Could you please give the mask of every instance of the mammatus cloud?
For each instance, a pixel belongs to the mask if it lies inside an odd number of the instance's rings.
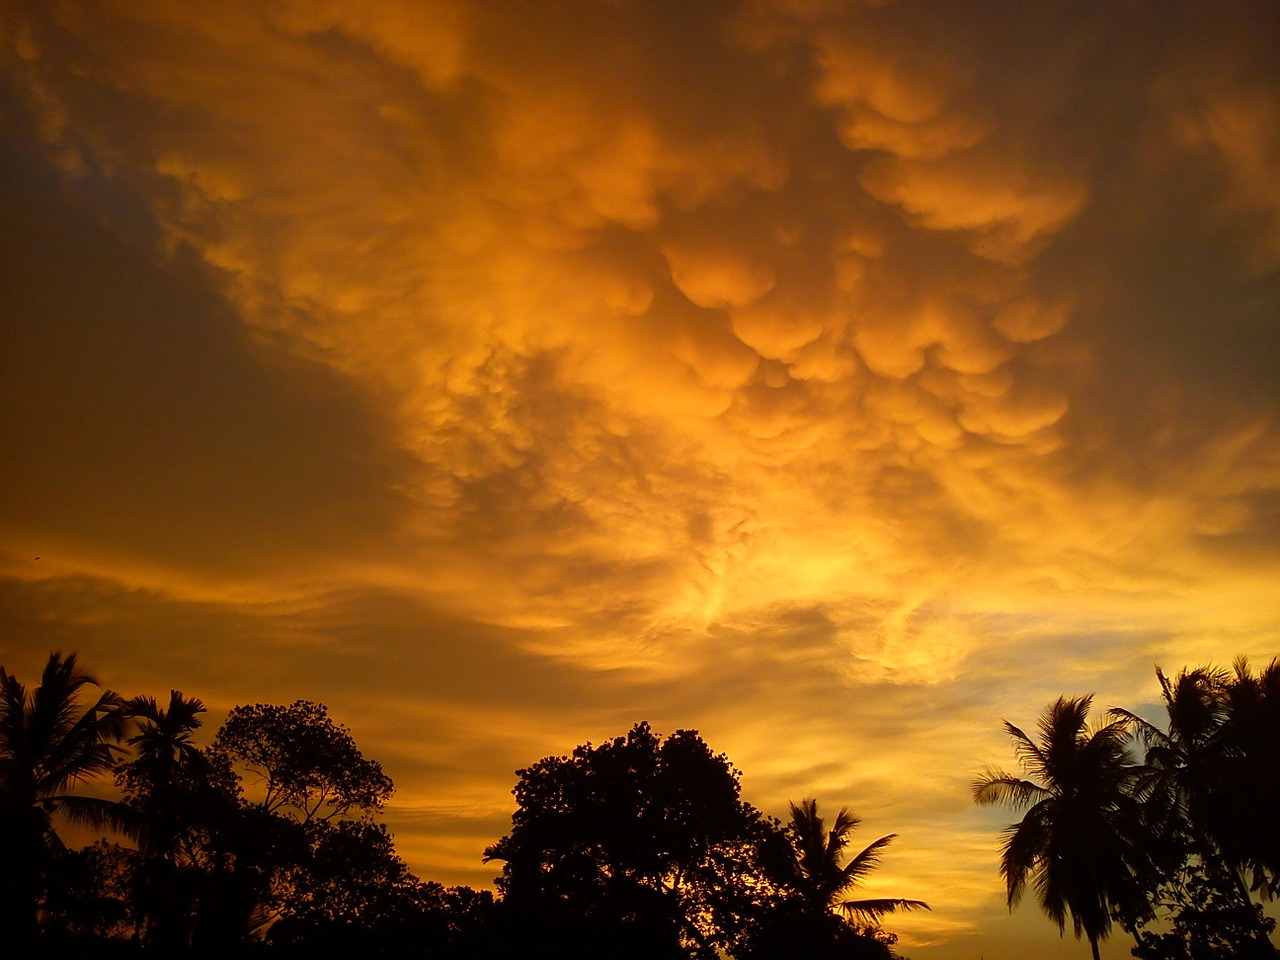
[[[885,871],[896,888],[969,891],[907,925],[919,942],[953,938],[996,898],[963,791],[974,766],[1002,755],[998,718],[1026,719],[1057,693],[1094,691],[1131,704],[1149,685],[1150,666],[1273,652],[1280,468],[1274,329],[1280,201],[1268,173],[1280,158],[1273,15],[1252,1],[1212,17],[1042,4],[1035,10],[958,11],[912,2],[514,3],[130,3],[11,3],[0,16],[9,165],[29,195],[11,197],[7,296],[16,345],[6,400],[8,618],[34,646],[74,644],[116,669],[170,637],[186,652],[111,682],[184,686],[211,702],[310,695],[362,715],[400,783],[401,834],[420,867],[478,882],[473,858],[502,818],[512,768],[626,728],[640,710],[658,725],[699,727],[758,783],[756,801],[776,814],[804,793],[882,813],[915,876]],[[946,875],[907,848],[909,828],[951,853]]]

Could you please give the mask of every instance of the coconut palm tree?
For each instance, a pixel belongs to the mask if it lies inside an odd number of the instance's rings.
[[[189,814],[184,808],[190,804],[192,791],[196,786],[191,775],[204,772],[207,766],[204,754],[195,744],[194,735],[201,725],[199,714],[206,712],[203,703],[174,690],[170,695],[168,707],[161,707],[154,697],[137,696],[126,704],[139,732],[126,741],[135,751],[134,759],[117,767],[116,778],[130,807],[139,813],[142,826],[139,837],[140,847],[145,854],[162,858],[169,856]]]
[[[1109,935],[1112,912],[1142,910],[1138,874],[1146,872],[1143,860],[1147,852],[1138,805],[1130,792],[1141,770],[1128,756],[1129,722],[1122,718],[1091,729],[1086,723],[1092,696],[1076,698],[1059,697],[1041,716],[1036,741],[1011,723],[1004,723],[1021,766],[1034,780],[990,768],[973,782],[973,798],[980,806],[997,804],[1028,810],[1021,821],[1006,828],[1001,866],[1011,910],[1020,900],[1028,883],[1035,888],[1043,911],[1064,931],[1069,913],[1076,938],[1087,936],[1094,960],[1099,960],[1099,941]]]
[[[165,707],[152,697],[138,696],[127,702],[138,732],[126,741],[135,751],[133,759],[117,766],[116,778],[128,806],[137,814],[141,827],[139,834],[139,862],[133,876],[133,897],[143,919],[142,938],[149,949],[176,954],[190,949],[191,929],[201,895],[209,887],[207,853],[208,829],[217,800],[235,802],[212,789],[208,759],[193,741],[205,709],[201,701],[173,690]]]
[[[1156,671],[1168,720],[1168,732],[1123,708],[1110,708],[1108,717],[1128,724],[1137,740],[1145,749],[1145,766],[1135,785],[1135,791],[1147,805],[1149,816],[1163,833],[1186,830],[1190,819],[1198,819],[1192,808],[1198,805],[1205,779],[1213,779],[1222,752],[1224,725],[1228,717],[1227,672],[1218,668],[1204,667],[1182,671],[1171,681],[1158,667]]]
[[[799,805],[790,804],[791,819],[786,828],[791,844],[800,892],[814,913],[826,913],[834,909],[851,919],[873,924],[889,913],[929,907],[922,901],[892,898],[870,899],[850,899],[843,896],[855,887],[879,864],[882,850],[897,836],[893,833],[875,840],[842,866],[844,852],[860,820],[845,808],[840,809],[829,831],[818,814],[816,799],[803,799]]]
[[[201,700],[187,697],[179,691],[171,690],[168,707],[161,707],[154,697],[136,696],[128,702],[129,711],[138,726],[138,733],[128,739],[128,743],[136,749],[138,759],[157,772],[157,780],[167,771],[169,777],[185,762],[190,762],[200,755],[193,738],[201,723],[198,715],[207,712]]]
[[[1280,671],[1275,662],[1255,678],[1245,661],[1238,660],[1233,674],[1210,665],[1182,671],[1172,679],[1156,668],[1167,718],[1167,732],[1126,709],[1112,708],[1108,716],[1128,722],[1145,750],[1145,763],[1134,790],[1160,850],[1164,877],[1194,876],[1202,891],[1212,883],[1218,900],[1233,901],[1239,922],[1249,929],[1261,955],[1276,955],[1268,937],[1268,923],[1254,904],[1244,874],[1252,867],[1257,885],[1275,886],[1266,864],[1276,862],[1277,835],[1272,808],[1280,786],[1277,719],[1280,700]],[[1189,905],[1192,916],[1204,918],[1202,898],[1194,895]],[[1181,879],[1164,881],[1166,887],[1182,891]]]
[[[1223,726],[1222,773],[1219,788],[1219,802],[1212,805],[1210,830],[1229,864],[1252,874],[1252,888],[1270,899],[1280,892],[1280,826],[1275,815],[1275,799],[1280,793],[1280,660],[1274,659],[1255,675],[1242,657],[1233,664],[1233,673],[1226,682],[1227,718]]]
[[[1108,710],[1109,718],[1126,723],[1145,750],[1145,762],[1134,782],[1133,794],[1141,800],[1147,822],[1168,852],[1180,858],[1189,850],[1208,864],[1222,859],[1214,838],[1215,807],[1219,806],[1223,765],[1228,752],[1225,738],[1229,713],[1227,672],[1217,668],[1203,667],[1181,671],[1172,681],[1158,667],[1156,671],[1168,720],[1167,732],[1134,713],[1118,707]]]
[[[98,682],[78,667],[75,655],[52,654],[44,668],[39,686],[32,692],[0,666],[0,942],[27,944],[34,939],[43,865],[64,849],[55,829],[54,814],[59,814],[73,822],[129,832],[131,824],[126,811],[115,801],[69,793],[77,783],[110,771],[116,758],[117,743],[125,731],[128,716],[123,699],[107,689],[86,710],[79,707],[80,690]]]

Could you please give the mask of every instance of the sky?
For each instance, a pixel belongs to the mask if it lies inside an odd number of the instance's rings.
[[[0,664],[32,683],[51,650],[74,651],[107,685],[128,695],[179,689],[206,702],[211,730],[235,703],[321,700],[398,784],[385,818],[403,855],[424,879],[488,886],[498,870],[480,856],[509,826],[516,769],[647,720],[661,733],[692,727],[742,771],[743,797],[774,817],[805,796],[861,815],[860,840],[899,834],[866,893],[926,899],[934,910],[891,920],[915,960],[1083,955],[1028,899],[1011,916],[997,870],[1000,828],[1016,814],[972,806],[969,783],[987,765],[1014,766],[1002,720],[1028,726],[1061,693],[1158,715],[1154,671],[1280,653],[1280,9],[1270,0],[944,3],[892,0],[0,0]],[[1122,933],[1103,952],[1127,956]]]

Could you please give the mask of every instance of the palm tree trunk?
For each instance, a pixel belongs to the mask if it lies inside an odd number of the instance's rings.
[[[1091,948],[1093,960],[1100,960],[1100,954],[1097,937],[1093,935],[1089,935],[1089,940]]]

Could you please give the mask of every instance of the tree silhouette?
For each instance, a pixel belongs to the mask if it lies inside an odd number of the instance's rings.
[[[1139,921],[1134,928],[1136,945],[1132,953],[1141,960],[1268,960],[1276,955],[1269,938],[1276,921],[1263,915],[1261,907],[1239,896],[1236,878],[1218,861],[1205,861],[1192,857],[1164,875],[1149,894],[1157,911],[1155,922]]]
[[[57,813],[73,822],[130,832],[133,823],[118,802],[69,793],[78,782],[109,772],[116,758],[116,745],[126,730],[125,701],[108,689],[83,710],[78,702],[82,688],[98,685],[96,680],[77,666],[76,656],[53,653],[44,668],[39,686],[32,692],[0,666],[0,942],[30,946],[37,934],[37,907],[42,891],[42,877],[50,860],[65,849],[53,825]]]
[[[850,899],[843,896],[855,887],[879,864],[882,850],[896,838],[896,834],[887,835],[871,843],[842,866],[841,862],[854,829],[862,822],[845,808],[839,810],[830,830],[826,830],[823,818],[817,814],[817,800],[805,799],[798,805],[790,804],[791,817],[787,830],[794,854],[799,887],[808,904],[816,910],[826,911],[834,908],[850,918],[876,923],[884,916],[899,910],[930,909],[923,901],[891,898],[869,899]]]
[[[1227,716],[1223,731],[1222,774],[1216,803],[1210,804],[1208,831],[1232,868],[1252,873],[1251,887],[1270,899],[1280,892],[1280,819],[1276,814],[1276,798],[1280,796],[1280,660],[1274,659],[1255,675],[1244,658],[1238,659],[1226,684]]]
[[[1219,916],[1226,916],[1222,900],[1235,898],[1236,912],[1225,925],[1232,931],[1252,928],[1252,940],[1264,956],[1274,956],[1265,919],[1253,902],[1242,872],[1252,867],[1256,887],[1266,886],[1273,893],[1276,871],[1276,828],[1273,806],[1280,789],[1275,766],[1279,762],[1275,705],[1280,703],[1274,663],[1255,678],[1244,661],[1237,662],[1234,676],[1224,669],[1205,666],[1182,671],[1172,680],[1156,668],[1167,719],[1167,732],[1126,709],[1113,708],[1108,715],[1132,725],[1139,742],[1145,746],[1145,761],[1134,790],[1151,831],[1158,840],[1158,865],[1164,876],[1151,892],[1156,906],[1173,905],[1175,924],[1186,911],[1186,927],[1206,927],[1204,900],[1212,900]]]
[[[1184,670],[1172,681],[1156,668],[1168,722],[1167,732],[1126,709],[1112,708],[1107,715],[1130,726],[1137,740],[1146,748],[1145,765],[1134,785],[1136,794],[1145,802],[1148,819],[1165,840],[1187,840],[1197,845],[1197,853],[1208,854],[1213,843],[1208,833],[1205,786],[1220,777],[1219,765],[1223,744],[1223,726],[1227,718],[1226,671],[1210,668]]]
[[[511,833],[486,850],[486,859],[505,862],[500,883],[508,918],[534,926],[555,943],[556,956],[717,957],[731,946],[770,892],[758,859],[767,828],[761,814],[739,798],[738,774],[723,755],[714,755],[694,731],[679,731],[664,740],[642,722],[625,735],[597,746],[581,745],[569,756],[549,757],[520,772]]]
[[[225,758],[213,757],[197,747],[194,738],[205,710],[201,701],[174,690],[163,707],[153,697],[139,696],[128,701],[138,732],[127,741],[134,751],[134,758],[117,766],[116,781],[139,824],[137,861],[131,875],[134,904],[141,921],[140,939],[151,949],[168,953],[190,950],[198,926],[210,927],[209,918],[216,916],[220,939],[225,943],[230,932],[243,929],[256,895],[244,888],[255,887],[236,852],[249,845],[239,839],[247,819],[240,808],[236,780]],[[256,831],[249,831],[256,853],[265,847]]]
[[[172,690],[167,707],[161,707],[154,697],[140,696],[128,700],[128,708],[138,731],[126,741],[135,751],[135,758],[117,768],[117,781],[140,815],[139,844],[143,854],[167,858],[190,818],[190,778],[196,768],[203,770],[208,762],[194,742],[194,735],[201,725],[199,715],[206,711],[200,699],[188,699],[180,691]]]
[[[360,956],[392,956],[398,946],[421,948],[421,936],[431,936],[444,912],[441,888],[418,881],[395,851],[392,836],[382,824],[361,820],[314,821],[304,827],[309,845],[300,860],[285,871],[286,891],[279,916],[267,935],[274,947],[299,956],[320,946],[331,953],[337,945]],[[446,931],[436,930],[433,939],[443,939]]]
[[[239,764],[262,784],[260,807],[268,813],[287,813],[304,823],[344,816],[353,810],[367,815],[380,810],[393,791],[393,784],[376,761],[365,758],[346,728],[332,721],[324,705],[300,699],[289,705],[260,704],[233,707],[215,738],[212,750]]]
[[[78,850],[68,850],[50,863],[48,888],[40,906],[42,932],[39,955],[54,957],[66,957],[116,955],[102,949],[104,943],[136,943],[142,928],[133,881],[138,851],[102,840]]]
[[[201,725],[199,715],[206,712],[203,702],[196,698],[187,698],[181,691],[171,690],[168,706],[162,708],[154,697],[138,696],[128,701],[128,709],[139,731],[126,742],[136,750],[138,761],[154,772],[153,780],[167,779],[183,764],[195,760],[200,752],[194,741],[194,735]]]
[[[973,799],[980,805],[1002,804],[1027,811],[1022,820],[1006,829],[1001,865],[1011,910],[1018,903],[1028,883],[1035,888],[1043,911],[1063,932],[1069,913],[1075,935],[1088,937],[1094,960],[1099,958],[1098,942],[1109,934],[1113,909],[1137,916],[1142,900],[1137,874],[1147,872],[1143,861],[1148,849],[1137,804],[1129,792],[1140,772],[1127,754],[1128,721],[1121,718],[1091,729],[1086,723],[1092,696],[1076,698],[1059,697],[1041,716],[1037,741],[1009,722],[1004,723],[1020,764],[1036,781],[991,768],[973,783]]]

